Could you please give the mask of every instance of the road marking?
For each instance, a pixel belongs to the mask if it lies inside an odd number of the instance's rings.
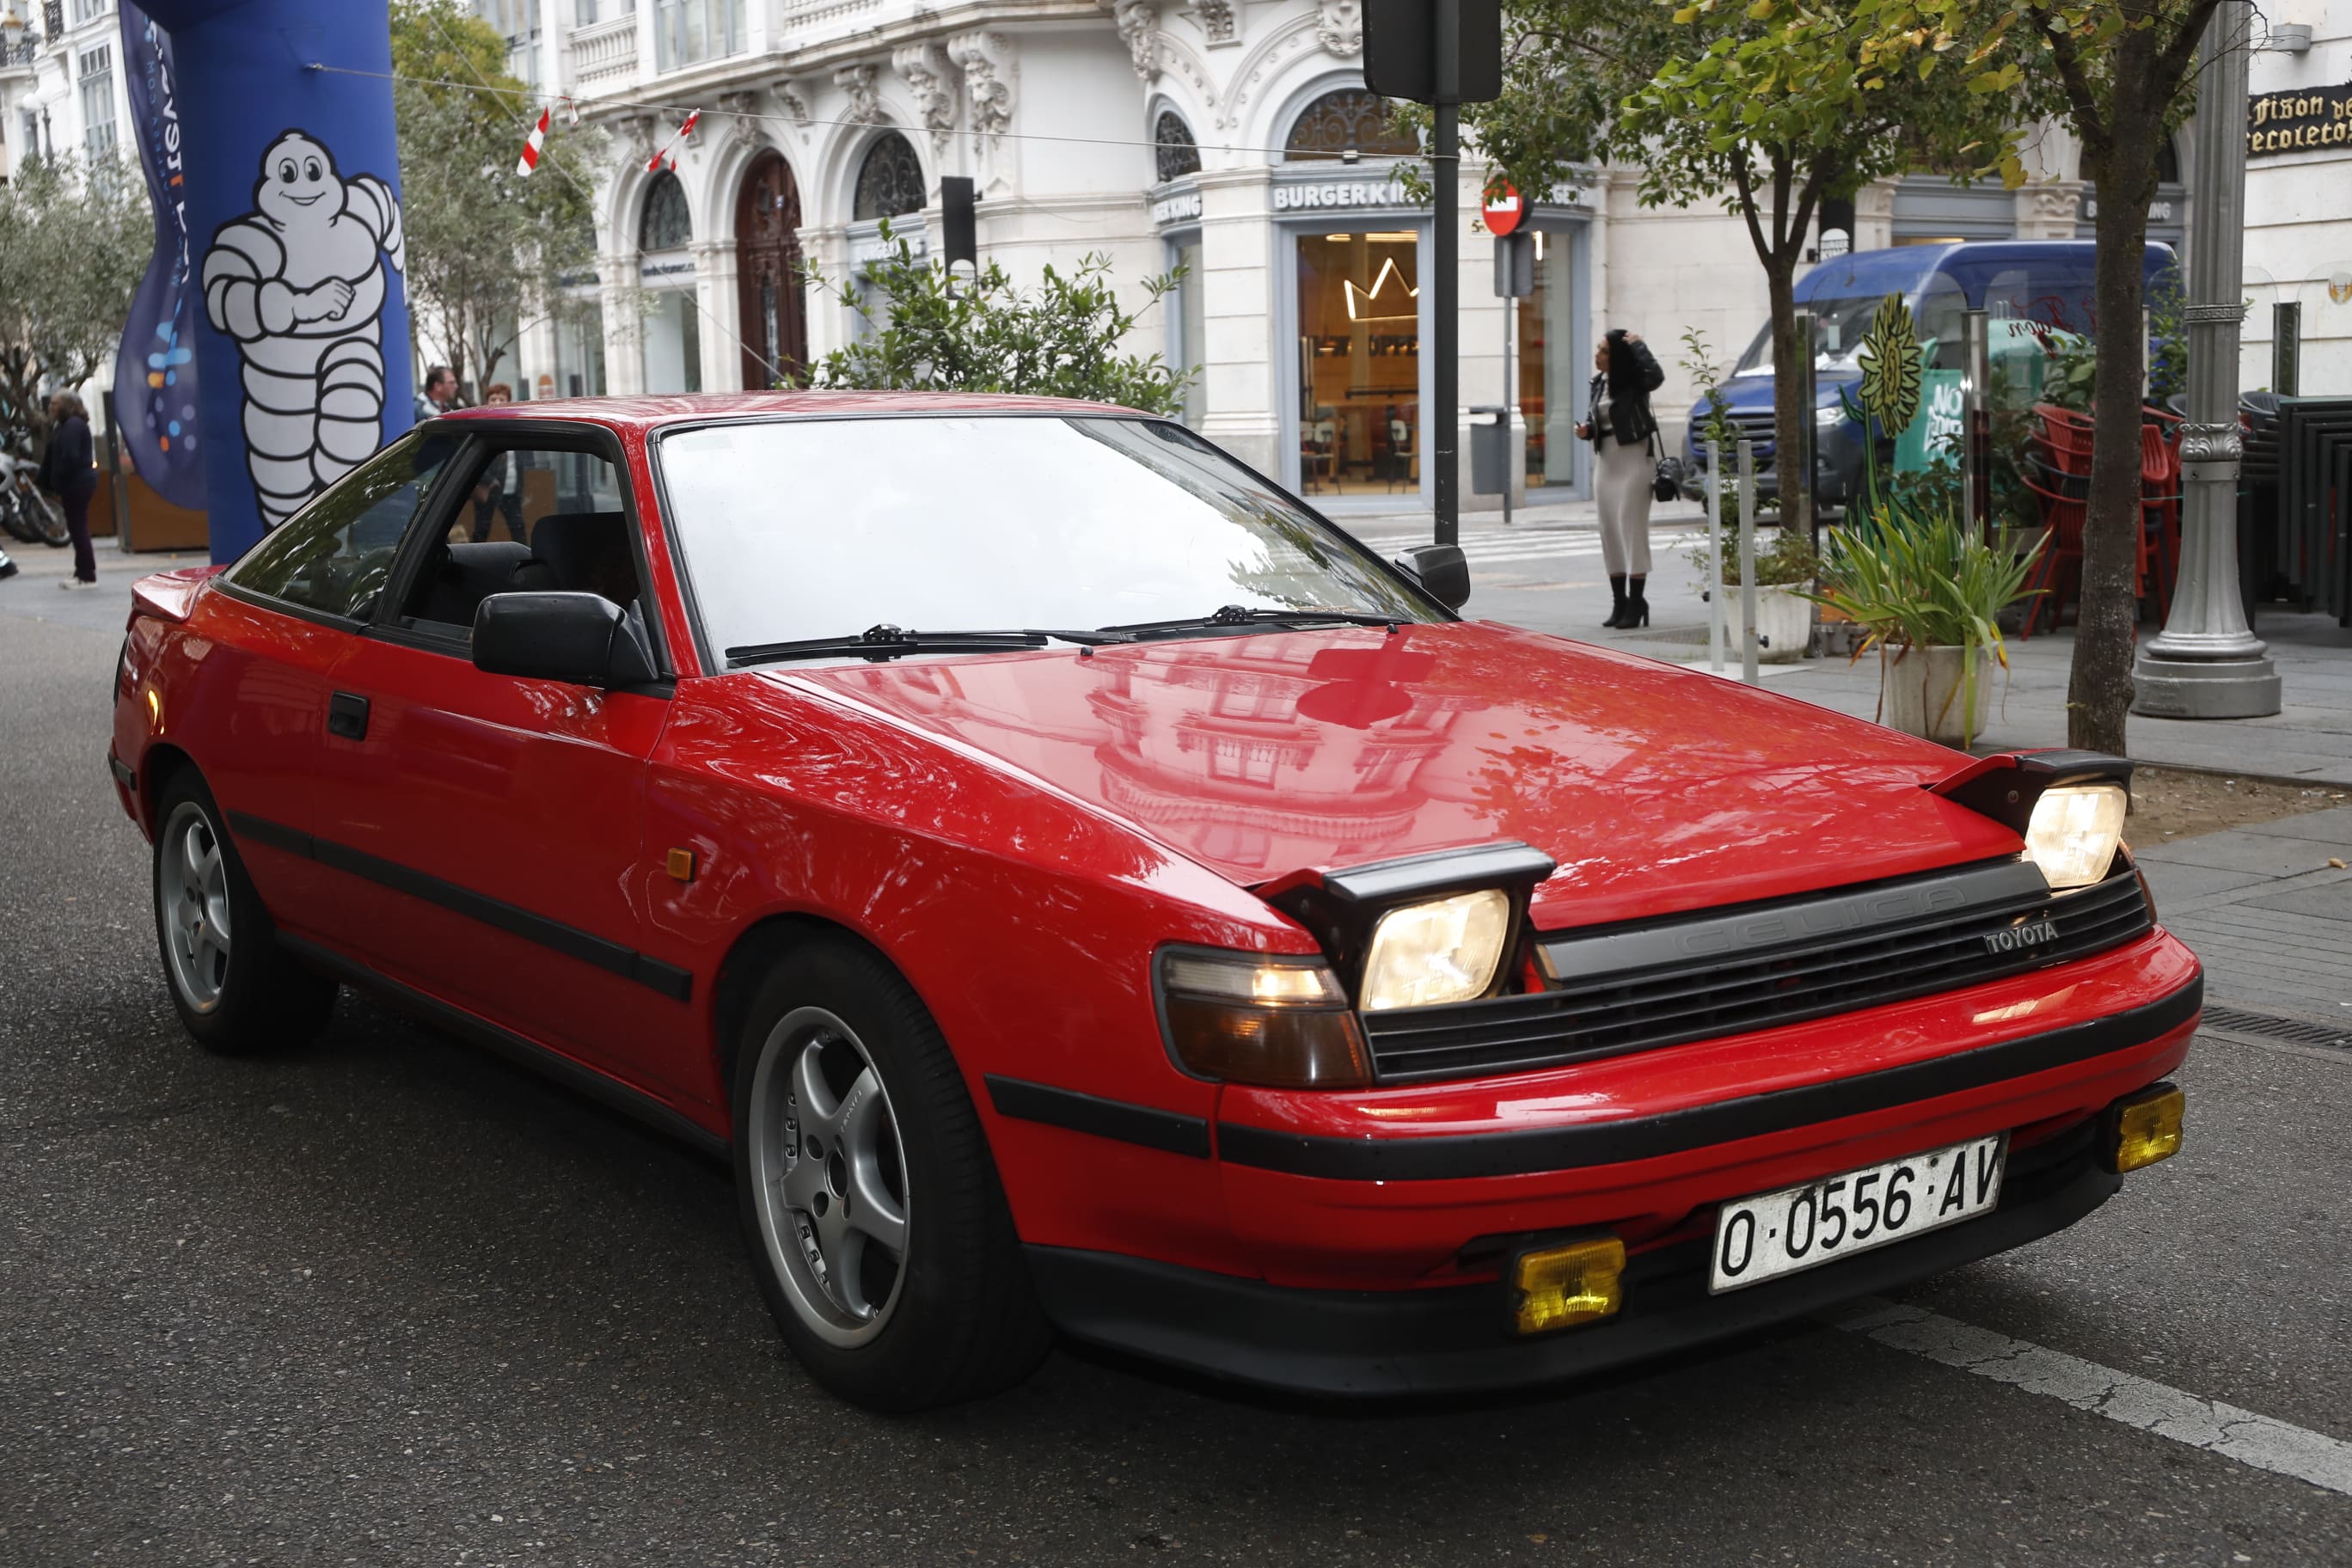
[[[2352,1444],[1926,1310],[1874,1299],[1859,1303],[1852,1312],[1827,1320],[1834,1326],[1918,1356],[2055,1398],[2087,1412],[2255,1468],[2294,1478],[2339,1493],[2352,1495]]]

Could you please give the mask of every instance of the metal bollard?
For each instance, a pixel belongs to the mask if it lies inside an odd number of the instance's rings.
[[[1708,543],[1709,661],[1711,672],[1720,676],[1724,672],[1725,637],[1724,580],[1720,530],[1721,484],[1724,473],[1722,451],[1718,441],[1710,437],[1706,443],[1706,512]]]
[[[1738,444],[1739,486],[1738,552],[1742,624],[1742,681],[1751,685],[1759,683],[1758,609],[1755,579],[1755,461],[1752,439],[1742,437]]]

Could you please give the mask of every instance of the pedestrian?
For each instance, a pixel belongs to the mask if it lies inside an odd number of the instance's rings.
[[[525,541],[519,498],[512,484],[513,454],[500,450],[490,458],[471,491],[473,512],[470,538],[475,543],[487,540],[492,520],[502,515],[506,519],[509,537],[518,542]],[[512,388],[507,384],[496,381],[484,388],[483,407],[503,405],[512,403]]]
[[[1596,496],[1604,563],[1612,592],[1612,615],[1601,625],[1617,629],[1646,626],[1649,615],[1644,591],[1651,563],[1649,520],[1656,467],[1651,447],[1658,428],[1648,396],[1664,383],[1664,373],[1638,333],[1614,328],[1597,348],[1587,420],[1576,426],[1577,437],[1592,442],[1596,454]]]
[[[453,371],[446,364],[435,364],[427,367],[422,389],[415,395],[414,415],[415,421],[420,423],[447,412],[454,405],[457,391],[457,383]]]
[[[86,407],[79,397],[68,391],[53,395],[49,406],[51,427],[37,480],[38,487],[59,497],[74,552],[74,574],[58,584],[68,590],[97,586],[97,572],[88,520],[89,507],[97,484],[93,442]]]

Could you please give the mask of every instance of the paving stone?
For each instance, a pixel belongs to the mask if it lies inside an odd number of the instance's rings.
[[[2258,889],[2273,886],[2276,879],[2261,873],[2149,859],[2147,855],[2136,849],[2135,854],[2155,896],[2160,915],[2168,914],[2187,904],[2242,889]]]
[[[2325,868],[2328,854],[2320,845],[2306,839],[2251,834],[2241,829],[2144,847],[2135,847],[2135,856],[2145,863],[2189,865],[2274,877],[2287,877]]]
[[[2352,922],[2352,877],[2328,885],[2279,892],[2248,900],[2241,907],[2280,910],[2318,918],[2336,922]],[[2346,945],[2344,956],[2352,963],[2352,928],[2345,931]]]
[[[2265,837],[2292,837],[2336,844],[2338,858],[2352,858],[2352,811],[2351,805],[2250,826],[2244,831]]]

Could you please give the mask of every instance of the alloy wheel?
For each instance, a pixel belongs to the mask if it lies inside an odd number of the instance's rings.
[[[231,937],[231,906],[223,848],[210,819],[194,803],[184,802],[171,815],[159,848],[158,898],[161,903],[173,981],[190,1007],[202,1014],[218,1007],[227,979]]]
[[[750,1096],[749,1152],[760,1234],[770,1264],[802,1321],[827,1342],[846,1348],[868,1342],[888,1321],[903,1289],[909,1224],[906,1164],[896,1115],[870,1054],[846,1022],[824,1008],[803,1007],[792,1010],[771,1031],[761,1047]]]

